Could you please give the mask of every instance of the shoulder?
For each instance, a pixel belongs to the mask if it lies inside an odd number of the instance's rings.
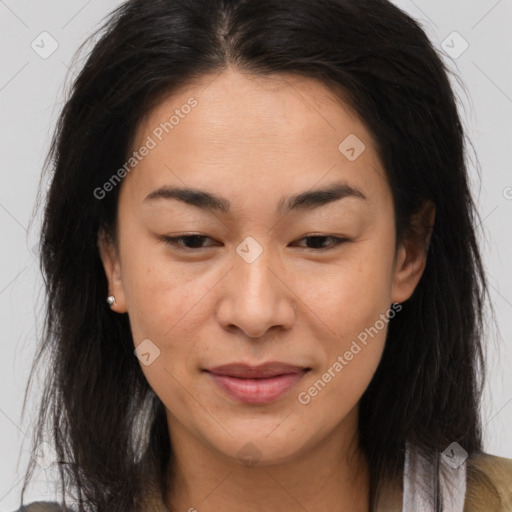
[[[62,506],[55,502],[47,502],[37,501],[39,502],[34,502],[24,506],[14,512],[63,512]],[[71,509],[66,507],[65,512],[75,512]]]
[[[505,458],[483,453],[473,454],[468,460],[467,458],[467,479],[466,498],[464,512],[512,512],[512,459]]]

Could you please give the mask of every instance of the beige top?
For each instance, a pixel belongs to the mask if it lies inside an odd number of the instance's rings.
[[[463,500],[459,502],[464,507],[454,509],[449,507],[457,507],[457,489],[453,490],[453,502],[448,501],[449,505],[445,507],[445,512],[512,512],[512,460],[483,453],[469,457],[458,475],[464,474],[464,478],[459,478],[459,483],[463,482]],[[417,485],[422,481],[414,478],[420,474],[421,460],[419,465],[409,460],[409,465],[404,468],[404,478],[402,482],[387,483],[377,505],[376,512],[417,512],[421,509],[411,510],[411,506],[421,506],[421,502],[414,501],[418,498]],[[169,512],[157,488],[153,486],[147,495],[144,512]],[[16,512],[59,512],[60,508],[56,503],[42,502],[35,502]],[[407,502],[412,496],[412,501]],[[409,467],[409,473],[405,470]]]

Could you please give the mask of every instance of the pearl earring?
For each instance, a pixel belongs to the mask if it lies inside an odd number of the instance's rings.
[[[109,305],[113,305],[115,302],[115,297],[113,295],[109,295],[111,296],[108,296],[106,300]]]

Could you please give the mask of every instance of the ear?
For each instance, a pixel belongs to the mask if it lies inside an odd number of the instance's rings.
[[[411,221],[411,227],[408,231],[404,241],[399,247],[395,261],[391,298],[392,302],[400,303],[410,298],[414,291],[422,275],[426,265],[428,249],[434,225],[435,215],[435,206],[431,201],[427,201],[413,217]]]
[[[118,252],[116,245],[104,231],[100,230],[98,234],[97,244],[104,269],[108,283],[108,294],[115,296],[115,302],[111,305],[111,309],[119,313],[125,313],[127,310],[126,306],[121,274],[121,269]]]

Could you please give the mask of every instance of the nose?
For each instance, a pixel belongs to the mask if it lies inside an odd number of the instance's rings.
[[[251,262],[235,253],[233,260],[233,267],[224,280],[221,291],[221,296],[216,313],[219,324],[225,329],[231,332],[239,330],[249,337],[254,338],[264,337],[266,332],[274,328],[289,329],[293,324],[295,320],[297,298],[293,292],[290,277],[278,260],[270,251],[264,249],[258,258]]]

